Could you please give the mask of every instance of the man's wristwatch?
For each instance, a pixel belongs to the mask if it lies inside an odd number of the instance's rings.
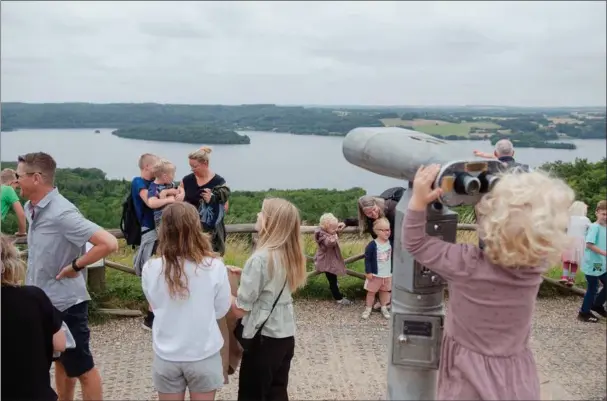
[[[72,265],[71,265],[74,271],[78,272],[84,269],[84,267],[78,267],[76,262],[77,262],[78,257],[72,261]]]

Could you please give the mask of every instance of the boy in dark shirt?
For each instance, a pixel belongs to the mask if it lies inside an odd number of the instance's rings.
[[[156,236],[153,212],[149,205],[148,194],[149,187],[154,179],[153,167],[159,159],[156,155],[147,153],[140,156],[138,163],[140,171],[140,175],[132,180],[131,187],[131,192],[138,220],[140,224],[142,233],[141,244],[138,249],[133,261],[134,269],[138,276],[141,276],[143,266],[152,255],[154,250],[154,244],[156,240]],[[152,329],[154,315],[150,307],[143,321],[143,328],[150,330]]]

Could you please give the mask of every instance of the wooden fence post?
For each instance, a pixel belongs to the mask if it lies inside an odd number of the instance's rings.
[[[90,291],[91,292],[99,294],[105,291],[106,287],[106,267],[105,258],[87,266],[85,270],[85,279],[87,283],[87,286]],[[87,242],[87,251],[92,247],[92,243],[90,246]]]

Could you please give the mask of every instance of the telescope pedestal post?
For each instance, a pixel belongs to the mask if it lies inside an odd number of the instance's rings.
[[[395,222],[396,228],[393,257],[393,279],[390,339],[389,339],[387,400],[435,400],[436,394],[437,377],[442,338],[444,317],[444,281],[436,274],[420,264],[402,247],[402,228],[412,190],[407,190],[397,206]],[[440,236],[444,241],[455,242],[457,230],[457,214],[445,207],[428,206],[427,235]]]

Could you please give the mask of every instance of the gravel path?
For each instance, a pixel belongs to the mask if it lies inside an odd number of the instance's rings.
[[[295,306],[298,324],[297,347],[291,371],[290,394],[292,399],[378,400],[384,397],[386,385],[385,376],[387,353],[388,322],[375,312],[368,321],[361,321],[362,300],[351,306],[339,307],[332,302],[299,300]],[[539,299],[533,333],[532,344],[544,381],[560,384],[568,394],[553,395],[553,399],[572,399],[581,400],[602,399],[606,392],[606,326],[604,322],[597,324],[584,324],[575,319],[581,298]],[[131,318],[112,321],[92,328],[92,347],[104,381],[104,399],[109,400],[143,400],[158,399],[151,382],[150,366],[152,358],[151,334],[140,327],[140,319]],[[236,400],[237,372],[216,398],[224,400]]]

